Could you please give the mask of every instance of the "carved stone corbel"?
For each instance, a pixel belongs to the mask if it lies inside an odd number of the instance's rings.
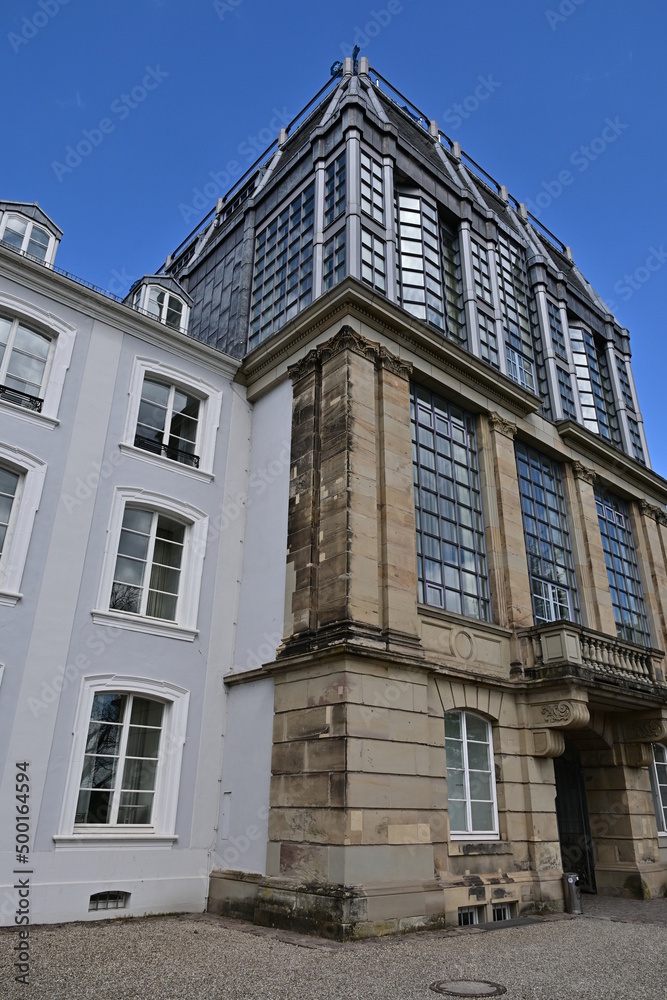
[[[653,762],[653,751],[650,743],[615,743],[613,747],[613,756],[614,764],[618,766],[637,767],[645,767],[650,766]]]
[[[565,752],[565,742],[563,734],[558,730],[553,730],[543,729],[541,730],[532,730],[533,750],[533,756],[542,757],[559,757]]]
[[[642,498],[638,504],[640,512],[642,515],[650,518],[660,525],[667,525],[667,510],[651,504]]]
[[[584,465],[578,461],[574,461],[572,464],[572,471],[575,479],[580,479],[591,485],[595,483],[597,476],[594,470]]]
[[[380,345],[376,360],[376,365],[385,369],[395,375],[408,381],[412,374],[413,368],[412,364],[404,361],[389,351],[384,347]]]
[[[513,439],[517,432],[517,424],[503,417],[495,411],[488,414],[489,423],[494,432],[499,433],[509,438]]]
[[[578,729],[586,727],[590,720],[590,714],[587,705],[582,702],[569,700],[551,702],[540,706],[534,706],[532,712],[533,724],[536,729],[544,727],[552,727],[562,729]]]
[[[667,743],[667,719],[659,717],[638,719],[627,721],[623,726],[623,735],[626,741],[630,743],[634,742],[651,744],[654,743]]]

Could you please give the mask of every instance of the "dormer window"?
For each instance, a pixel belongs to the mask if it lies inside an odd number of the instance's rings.
[[[28,219],[16,214],[6,214],[0,237],[1,242],[35,259],[45,263],[51,263],[52,254],[49,252],[52,238],[50,233],[43,227]]]
[[[142,282],[132,295],[132,306],[171,328],[175,330],[184,331],[187,327],[189,308],[184,298],[168,288],[158,284],[150,284]]]

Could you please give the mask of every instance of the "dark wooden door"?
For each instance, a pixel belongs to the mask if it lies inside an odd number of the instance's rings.
[[[564,755],[554,759],[556,787],[556,809],[563,868],[567,872],[576,872],[579,876],[582,891],[596,893],[593,846],[591,836],[585,785],[583,773],[576,748],[567,745]]]

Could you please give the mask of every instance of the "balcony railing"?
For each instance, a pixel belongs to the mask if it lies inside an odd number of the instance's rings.
[[[619,684],[638,683],[645,685],[665,685],[663,662],[665,657],[664,651],[644,647],[588,629],[569,621],[560,621],[523,630],[519,635],[521,654],[525,672],[528,677],[571,676],[587,679],[597,679]]]
[[[43,400],[40,398],[7,386],[0,385],[0,398],[6,401],[30,410],[41,413]]]
[[[168,444],[161,443],[149,438],[136,434],[134,442],[135,447],[154,454],[162,455],[170,459],[195,468],[199,468],[200,459],[198,455],[175,447]]]

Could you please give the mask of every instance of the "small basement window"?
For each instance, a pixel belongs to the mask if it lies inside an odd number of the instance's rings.
[[[476,906],[470,906],[466,907],[459,907],[458,912],[458,922],[459,926],[469,926],[479,924],[480,920],[480,910],[484,910],[484,907]]]
[[[510,903],[503,903],[501,904],[493,904],[492,910],[493,912],[493,921],[495,922],[504,921],[512,919],[512,908]]]
[[[127,908],[130,897],[130,893],[119,891],[103,891],[91,895],[89,902],[89,911],[116,909]]]

